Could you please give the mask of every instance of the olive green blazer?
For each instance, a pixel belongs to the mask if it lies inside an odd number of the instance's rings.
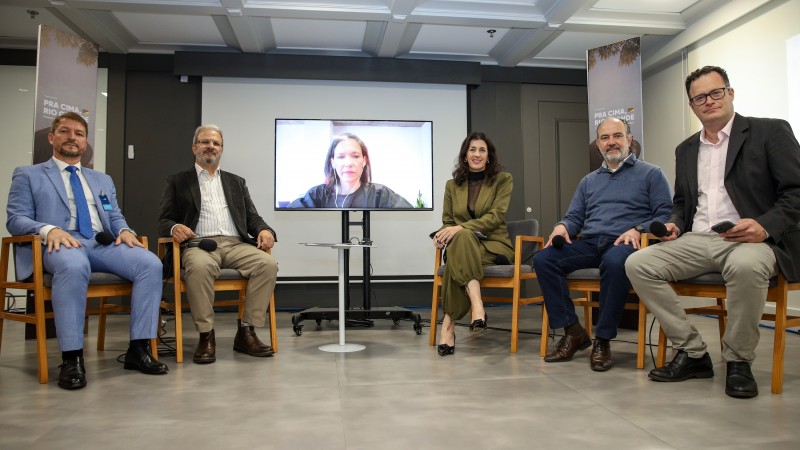
[[[468,190],[468,181],[458,186],[453,179],[447,181],[443,203],[442,224],[441,229],[451,226],[460,225],[466,229],[482,232],[488,238],[482,241],[488,251],[497,254],[507,254],[510,249],[513,253],[513,247],[508,234],[505,217],[509,204],[513,187],[513,179],[510,173],[500,172],[489,185],[485,179],[477,200],[475,208],[475,220],[470,216],[467,208]]]

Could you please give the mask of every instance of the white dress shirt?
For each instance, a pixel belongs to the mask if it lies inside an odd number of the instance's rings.
[[[218,168],[213,175],[199,165],[195,163],[195,168],[197,173],[201,194],[201,205],[198,224],[195,234],[199,237],[220,236],[229,236],[238,237],[239,235],[226,201],[223,188],[221,182],[220,170]]]
[[[696,232],[711,232],[711,226],[726,220],[736,223],[741,219],[732,202],[724,185],[725,170],[730,133],[732,128],[733,117],[717,135],[718,140],[716,144],[708,140],[704,129],[700,135],[700,141],[697,170],[698,188],[698,203],[691,231]]]

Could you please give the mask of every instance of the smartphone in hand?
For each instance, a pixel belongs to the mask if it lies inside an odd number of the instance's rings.
[[[735,226],[735,224],[730,221],[725,221],[721,222],[714,225],[711,228],[714,232],[722,234]]]

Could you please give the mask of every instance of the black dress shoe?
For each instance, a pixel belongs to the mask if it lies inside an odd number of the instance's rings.
[[[757,384],[751,371],[749,363],[745,362],[728,362],[727,366],[726,387],[725,391],[727,395],[736,398],[751,398],[758,395],[758,391]]]
[[[469,327],[470,332],[486,331],[488,323],[488,315],[485,311],[484,319],[477,319],[472,322]]]
[[[58,386],[63,389],[72,390],[83,388],[87,385],[85,374],[84,359],[82,355],[75,358],[77,359],[64,360],[60,366],[60,371],[58,381]]]
[[[679,350],[674,359],[663,367],[652,370],[648,376],[655,381],[670,382],[675,382],[684,381],[691,378],[710,378],[714,376],[713,368],[713,364],[708,353],[704,354],[702,358],[691,358],[684,350]]]
[[[441,356],[453,355],[455,351],[455,334],[453,337],[453,342],[454,342],[453,346],[451,346],[445,343],[443,344],[439,344],[437,348],[438,354]]]
[[[584,329],[580,336],[564,335],[558,342],[555,350],[544,358],[545,362],[561,362],[570,361],[576,352],[587,348],[593,343]]]
[[[271,346],[267,345],[260,341],[255,332],[253,326],[241,326],[241,320],[238,321],[239,326],[234,341],[234,351],[235,351],[247,354],[251,356],[262,357],[272,356],[275,353]]]
[[[595,339],[594,345],[590,357],[590,366],[593,371],[607,371],[613,367],[613,361],[611,357],[610,346],[609,340]]]
[[[200,364],[208,364],[216,362],[215,350],[216,346],[215,339],[215,333],[213,329],[210,332],[200,333],[199,341],[193,356],[193,362]]]
[[[158,361],[153,357],[147,344],[139,344],[132,341],[125,356],[124,363],[124,368],[128,370],[137,370],[145,374],[150,374],[154,375],[161,374],[166,374],[169,368],[164,364]]]

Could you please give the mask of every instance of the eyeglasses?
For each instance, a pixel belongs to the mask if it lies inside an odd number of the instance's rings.
[[[196,144],[205,145],[211,145],[215,147],[221,147],[222,143],[216,140],[204,139],[205,140],[200,140],[196,142]]]
[[[723,98],[729,87],[724,87],[722,88],[715,89],[705,94],[700,94],[691,98],[690,101],[694,106],[700,106],[706,103],[709,96],[712,100],[719,100]]]

